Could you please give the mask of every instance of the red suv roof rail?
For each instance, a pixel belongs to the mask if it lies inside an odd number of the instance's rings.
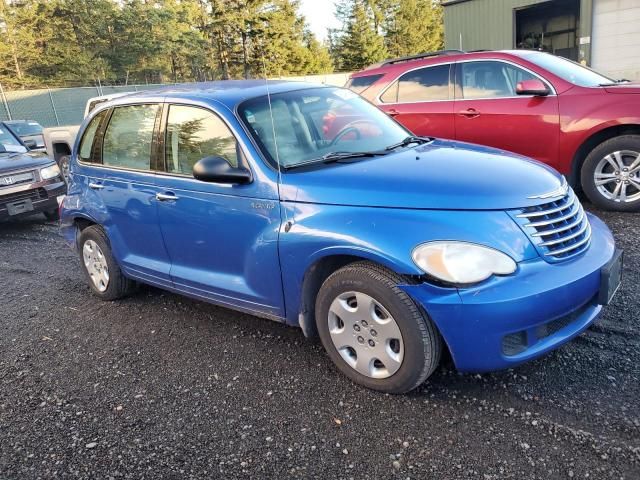
[[[386,60],[379,65],[382,66],[405,62],[427,58],[440,56],[451,55],[463,54],[467,52],[461,50],[453,49],[446,49],[448,50],[443,50],[431,52],[427,52],[415,55],[402,57]]]

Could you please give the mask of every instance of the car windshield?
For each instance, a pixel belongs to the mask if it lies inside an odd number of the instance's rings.
[[[615,81],[595,71],[570,60],[564,58],[541,52],[529,51],[521,51],[518,55],[561,78],[576,85],[584,87],[594,87],[599,85],[616,83]]]
[[[13,134],[7,129],[0,126],[0,153],[7,152],[25,153],[27,150]]]
[[[269,161],[276,167],[278,160],[283,168],[289,168],[340,155],[356,154],[360,152],[374,152],[378,154],[387,147],[403,141],[410,133],[376,107],[349,90],[325,87],[305,89],[270,95],[270,103],[267,95],[243,102],[238,109],[240,117],[247,127]]]
[[[23,122],[8,123],[9,126],[17,135],[22,136],[38,135],[42,133],[43,128],[39,123],[32,121],[27,121]]]

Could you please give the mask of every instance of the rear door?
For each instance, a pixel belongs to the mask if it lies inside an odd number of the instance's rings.
[[[164,171],[157,179],[162,200],[158,203],[161,231],[171,262],[171,277],[176,287],[190,294],[257,313],[265,313],[280,317],[284,315],[280,269],[277,244],[280,222],[280,207],[277,196],[265,197],[258,181],[241,185],[209,183],[194,179],[192,172],[195,163],[206,156],[221,156],[234,166],[241,164],[249,168],[242,148],[228,124],[215,111],[201,106],[170,104],[165,106],[163,143]]]
[[[453,90],[450,79],[451,64],[447,63],[413,69],[403,74],[380,94],[378,106],[389,115],[393,117],[416,135],[446,138],[454,138],[453,97]]]
[[[558,99],[550,84],[528,70],[508,62],[497,60],[476,60],[457,63],[455,71],[455,139],[499,148],[531,157],[551,165],[556,165],[559,145],[559,118]],[[518,82],[530,79],[541,79],[553,92],[547,96],[517,95],[515,90]]]
[[[86,129],[78,151],[78,159],[86,176],[74,176],[74,181],[85,182],[86,193],[95,197],[89,203],[99,206],[94,214],[107,232],[114,253],[121,267],[128,273],[156,284],[170,285],[169,269],[170,263],[159,228],[156,196],[158,192],[153,165],[154,141],[155,129],[160,119],[160,103],[121,106],[99,113]]]

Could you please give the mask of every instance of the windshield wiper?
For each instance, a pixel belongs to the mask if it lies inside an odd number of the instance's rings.
[[[327,153],[318,158],[305,162],[285,167],[286,170],[304,167],[315,164],[326,164],[339,162],[343,160],[372,157],[377,156],[383,156],[389,153],[388,151],[384,150],[382,151],[362,151],[358,152],[336,151]]]
[[[394,150],[394,149],[407,146],[413,143],[423,144],[433,141],[433,138],[427,137],[413,136],[409,136],[401,141],[395,144],[390,145],[384,149],[387,151]]]
[[[599,84],[599,86],[604,87],[610,86],[614,86],[625,83],[630,83],[631,81],[627,79],[619,79],[614,81],[610,83],[603,83]]]

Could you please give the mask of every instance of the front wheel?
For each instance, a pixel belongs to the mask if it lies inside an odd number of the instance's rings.
[[[430,319],[398,285],[404,283],[401,277],[388,270],[369,262],[356,262],[333,273],[323,284],[316,299],[315,316],[320,337],[326,351],[341,372],[358,384],[387,393],[405,393],[422,384],[432,373],[439,363],[442,347],[441,337]]]
[[[591,202],[603,209],[625,211],[640,211],[640,135],[623,135],[608,140],[597,146],[586,158],[581,170],[581,182],[583,190]]]

